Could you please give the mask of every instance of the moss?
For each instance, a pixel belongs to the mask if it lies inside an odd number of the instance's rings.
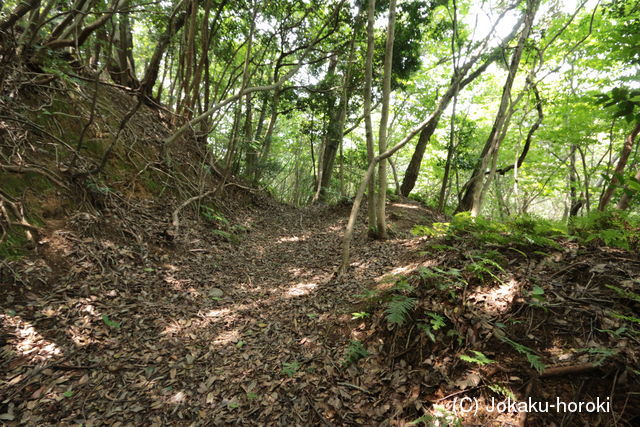
[[[28,251],[27,245],[31,242],[28,239],[24,230],[18,227],[13,227],[7,234],[2,242],[0,242],[0,258],[5,259],[16,259],[25,255]]]
[[[153,194],[160,194],[163,188],[163,185],[155,180],[151,173],[147,172],[145,172],[142,177],[142,181],[145,188]]]
[[[26,190],[29,189],[36,193],[41,193],[55,186],[45,177],[39,174],[33,173],[27,173],[19,174],[6,172],[6,173],[0,172],[0,182],[2,182],[2,189],[10,196],[16,198],[21,197]]]
[[[88,151],[88,152],[97,156],[102,156],[104,152],[104,140],[95,138],[87,138],[83,141],[82,150]]]

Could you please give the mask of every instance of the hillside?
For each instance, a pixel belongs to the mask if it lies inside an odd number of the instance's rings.
[[[184,165],[164,165],[157,142],[168,130],[159,113],[142,106],[127,124],[126,136],[114,148],[109,168],[85,180],[75,180],[71,174],[56,173],[53,153],[23,146],[24,170],[3,171],[3,195],[22,202],[20,211],[36,232],[30,245],[18,230],[4,243],[2,316],[3,420],[8,423],[169,424],[205,421],[215,424],[406,424],[439,407],[452,415],[456,396],[497,397],[508,388],[519,399],[551,400],[555,395],[568,402],[604,396],[611,398],[613,412],[603,415],[564,415],[582,423],[619,417],[619,422],[637,417],[637,385],[628,378],[637,362],[638,341],[617,338],[629,324],[611,315],[613,305],[626,296],[605,285],[619,282],[634,287],[640,273],[640,257],[626,251],[551,241],[524,224],[519,238],[491,223],[462,223],[449,234],[428,232],[438,216],[413,201],[390,202],[388,209],[394,237],[385,241],[373,241],[361,230],[355,236],[352,269],[344,278],[336,279],[340,242],[350,206],[294,208],[273,201],[268,195],[228,182],[218,196],[202,198],[199,218],[190,206],[182,211],[178,229],[173,223],[173,213],[185,198],[179,190],[198,177],[186,163],[199,155],[186,140],[172,158],[182,157]],[[8,135],[27,133],[40,148],[49,146],[58,121],[68,141],[81,129],[68,122],[67,115],[82,114],[86,104],[56,101],[74,108],[53,112],[41,128],[5,120]],[[479,412],[465,422],[507,422],[545,425],[556,417],[543,414],[492,414]],[[79,164],[97,163],[110,143],[89,132],[92,148],[83,150]],[[124,111],[136,101],[115,88],[103,88],[103,95]],[[411,300],[406,319],[390,320],[388,301]],[[94,128],[109,127],[109,115],[100,113]],[[522,235],[538,239],[534,247],[521,241]],[[417,235],[408,232],[417,224],[424,224]],[[135,162],[140,154],[157,161]],[[18,117],[16,108],[2,112]]]
[[[333,1],[142,0],[0,0],[0,425],[28,425],[505,426],[640,426],[640,7],[638,0],[489,2],[474,0]]]

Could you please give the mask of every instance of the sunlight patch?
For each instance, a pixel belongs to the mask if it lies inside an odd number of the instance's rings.
[[[418,206],[409,204],[399,203],[394,203],[390,206],[394,206],[411,209],[417,210],[418,208],[419,210]]]
[[[237,329],[233,329],[235,330],[225,331],[219,334],[213,342],[213,344],[221,344],[234,343],[240,341],[241,335]]]
[[[223,308],[225,309],[211,310],[206,314],[207,319],[208,318],[216,318],[221,317],[230,313],[231,311],[227,308]]]
[[[0,319],[5,328],[14,329],[16,338],[13,346],[16,352],[27,357],[32,361],[43,361],[53,357],[62,355],[63,353],[59,346],[53,342],[45,339],[30,323],[23,320],[17,316],[10,316],[1,314]]]
[[[300,237],[298,236],[288,236],[278,239],[278,243],[291,242],[299,242],[304,241],[308,238],[305,236]]]
[[[520,288],[520,283],[512,279],[500,286],[492,289],[480,288],[475,292],[469,295],[469,300],[475,301],[480,303],[484,303],[484,309],[488,312],[494,314],[504,313],[509,309]]]
[[[180,391],[176,393],[169,399],[170,403],[174,404],[178,404],[183,403],[186,399],[186,395],[184,391]]]
[[[287,296],[292,297],[300,296],[305,295],[309,293],[317,287],[317,283],[302,283],[302,282],[297,284],[290,288],[287,292]]]
[[[184,291],[189,288],[188,287],[191,281],[187,279],[178,279],[172,276],[167,276],[164,278],[164,282],[171,286],[174,290],[179,291]]]

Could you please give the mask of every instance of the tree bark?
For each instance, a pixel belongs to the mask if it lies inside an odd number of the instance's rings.
[[[101,27],[112,18],[112,17],[118,10],[128,6],[129,0],[114,0],[113,5],[108,12],[105,13],[91,24],[88,25],[79,32],[77,38],[63,38],[51,40],[45,44],[45,47],[52,49],[58,49],[66,47],[78,47],[82,45],[94,31]],[[62,37],[68,34],[67,30]]]
[[[183,13],[178,14],[184,1],[180,0],[173,9],[166,28],[164,32],[160,37],[155,48],[149,63],[146,68],[145,73],[140,86],[141,95],[145,97],[147,101],[152,99],[152,91],[158,77],[161,60],[170,43],[173,36],[181,29],[185,22],[187,14]]]
[[[640,122],[637,122],[633,130],[627,135],[621,151],[620,156],[612,174],[612,177],[610,182],[602,196],[599,203],[598,210],[602,211],[606,208],[612,197],[616,188],[619,184],[618,176],[621,176],[623,173],[633,148],[636,138],[640,132]]]
[[[40,2],[39,0],[30,0],[28,1],[21,1],[10,14],[3,19],[0,23],[0,31],[6,30],[13,26],[18,20],[30,11],[38,6]]]
[[[637,191],[627,188],[625,190],[621,198],[617,204],[616,208],[620,210],[626,210],[629,206],[630,202],[637,192]],[[640,168],[634,177],[636,182],[640,182]]]
[[[383,153],[375,156],[369,164],[368,168],[361,181],[356,194],[345,232],[343,236],[342,249],[342,261],[337,273],[338,277],[342,276],[349,266],[350,252],[350,246],[353,234],[356,219],[363,197],[367,185],[373,174],[376,164],[380,161],[388,158],[393,155],[402,148],[427,126],[433,119],[433,114],[419,124],[400,141],[394,146]]]
[[[471,177],[465,186],[466,190],[464,195],[455,212],[470,211],[473,216],[477,216],[481,208],[481,199],[484,186],[484,181],[485,171],[487,167],[497,154],[500,136],[504,124],[506,120],[506,114],[510,99],[511,91],[518,69],[524,46],[533,25],[533,22],[540,0],[528,0],[525,15],[525,22],[516,47],[512,56],[509,68],[509,72],[504,85],[500,104],[492,129],[483,149],[479,160],[475,167]],[[492,179],[493,173],[488,178]]]
[[[378,139],[379,155],[381,155],[387,150],[387,133],[391,87],[392,61],[394,41],[394,35],[396,15],[396,0],[390,0],[389,7],[389,13],[383,72],[382,106],[381,113],[379,135]],[[379,238],[387,238],[386,219],[387,166],[385,157],[379,161],[378,170],[377,217],[377,234]]]
[[[509,42],[516,36],[524,20],[524,15],[516,24],[509,35],[495,48],[490,52],[487,58],[475,71],[465,78],[466,75],[481,57],[481,53],[472,57],[463,65],[459,69],[457,80],[453,79],[447,90],[440,100],[436,109],[437,114],[433,115],[433,122],[423,129],[421,133],[413,154],[404,176],[401,188],[401,192],[404,197],[408,196],[415,186],[426,147],[438,124],[440,118],[453,96],[456,84],[459,84],[458,91],[462,90],[466,86],[473,81],[485,71],[495,60],[499,58]]]
[[[283,76],[277,81],[271,84],[262,86],[248,87],[241,89],[233,95],[215,104],[201,114],[192,119],[180,127],[172,134],[163,140],[165,144],[170,144],[174,142],[183,134],[201,122],[205,120],[226,106],[240,99],[247,94],[255,92],[269,91],[278,89],[290,78],[298,72],[300,68],[304,65],[303,61],[307,56],[320,41],[328,36],[323,33],[329,22],[336,19],[345,0],[341,0],[335,8],[330,19],[320,28],[315,38],[305,46],[298,62]]]
[[[352,66],[355,54],[355,43],[357,34],[359,33],[360,25],[355,24],[351,40],[342,81],[339,104],[335,112],[330,112],[330,122],[327,131],[327,135],[324,153],[322,179],[320,183],[319,201],[325,201],[326,197],[326,190],[330,185],[334,167],[335,159],[338,149],[342,146],[344,133],[344,126],[347,114],[348,105],[352,92],[349,87],[351,82]]]
[[[533,125],[529,129],[525,143],[521,152],[515,163],[496,170],[496,173],[503,175],[515,168],[520,169],[524,162],[530,148],[533,136],[543,121],[544,117],[541,98],[539,92],[535,83],[531,80],[530,82],[532,90],[536,99],[536,103],[535,107],[537,112],[537,118]]]
[[[375,46],[374,40],[375,6],[376,0],[369,0],[367,11],[367,49],[365,62],[364,79],[364,103],[363,107],[364,111],[365,130],[368,162],[371,164],[375,156],[373,134],[373,129],[371,116],[372,92],[372,79],[373,58]],[[367,199],[368,215],[368,226],[370,234],[375,234],[375,229],[377,224],[376,213],[377,213],[375,201],[375,183],[374,179],[370,179],[368,183]],[[373,170],[371,174],[376,174]]]

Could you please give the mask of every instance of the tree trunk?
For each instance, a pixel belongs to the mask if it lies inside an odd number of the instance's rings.
[[[407,197],[414,187],[419,173],[422,160],[426,147],[438,124],[440,117],[455,93],[456,87],[458,92],[472,82],[486,70],[492,63],[503,55],[503,51],[511,40],[515,37],[519,29],[523,22],[521,18],[513,28],[510,34],[497,47],[492,50],[482,64],[466,78],[465,77],[471,69],[481,57],[481,54],[476,55],[468,60],[465,64],[459,67],[459,71],[457,76],[453,76],[451,83],[445,93],[440,100],[434,114],[432,114],[433,122],[430,122],[422,131],[409,164],[405,173],[401,189],[401,194]]]
[[[391,86],[392,62],[396,13],[396,0],[390,0],[389,7],[389,13],[383,75],[382,106],[378,142],[380,156],[387,150],[387,132]],[[385,205],[386,201],[387,179],[386,159],[381,159],[378,166],[378,176],[377,213],[377,233],[380,238],[387,238]]]
[[[449,177],[455,142],[455,123],[457,100],[457,93],[454,97],[454,100],[450,124],[450,137],[447,149],[447,155],[442,182],[438,199],[437,211],[443,212],[446,201],[446,192],[448,185]]]
[[[618,209],[622,210],[626,210],[629,206],[631,199],[636,195],[637,191],[627,188],[626,187],[623,194],[616,207]],[[636,182],[640,182],[640,168],[634,177]]]
[[[115,55],[113,51],[108,59],[108,65],[107,69],[113,81],[121,85],[133,88],[138,88],[140,84],[135,75],[135,67],[132,50],[133,48],[132,36],[129,17],[129,13],[120,13],[112,36]]]
[[[141,82],[141,95],[150,101],[152,98],[152,91],[158,76],[161,60],[172,39],[173,35],[179,31],[185,23],[186,15],[183,13],[178,14],[181,8],[182,2],[180,0],[174,8],[164,33],[160,37],[158,41]]]
[[[576,156],[577,146],[572,143],[570,151],[570,159],[569,182],[569,197],[570,201],[569,205],[570,207],[569,216],[570,218],[576,216],[580,209],[582,205],[578,203],[577,192],[577,182],[578,182],[576,170]]]
[[[0,31],[6,30],[14,25],[19,19],[30,11],[38,6],[41,1],[38,0],[21,1],[10,14],[0,21]]]
[[[259,153],[257,143],[257,141],[261,136],[265,121],[268,102],[266,95],[263,99],[260,114],[259,116],[255,133],[247,148],[246,161],[246,174],[253,185],[257,184],[256,178],[257,176],[256,172],[258,167],[258,159]]]
[[[366,139],[368,163],[371,164],[375,156],[374,148],[373,131],[371,116],[372,92],[372,73],[374,49],[374,44],[375,0],[369,0],[367,11],[367,49],[365,62],[364,79],[364,99],[363,103]],[[368,226],[370,234],[375,234],[375,229],[377,224],[375,198],[375,181],[373,176],[368,182],[367,200],[368,216]],[[373,170],[371,174],[376,174]]]
[[[619,181],[618,177],[623,174],[637,136],[640,132],[640,121],[635,126],[631,133],[629,133],[625,140],[618,162],[612,174],[612,177],[610,182],[602,196],[599,203],[598,210],[603,211],[607,206],[612,197],[616,187],[619,185]]]
[[[329,118],[325,126],[324,132],[318,157],[318,181],[315,183],[316,187],[313,202],[323,201],[326,195],[325,161],[327,160],[327,148],[329,140],[334,132],[333,129],[336,125],[340,108],[336,109],[336,96],[333,90],[327,93],[326,98],[326,108],[324,116]],[[325,81],[332,85],[336,77],[336,71],[338,60],[337,54],[333,53],[330,58]]]
[[[465,186],[466,190],[464,195],[456,210],[457,212],[470,211],[473,216],[477,216],[481,208],[481,198],[484,187],[484,181],[485,171],[487,167],[497,154],[498,146],[501,133],[507,117],[507,111],[510,101],[511,90],[517,73],[520,61],[524,48],[525,43],[529,35],[538,6],[540,0],[528,0],[525,15],[525,23],[517,44],[511,59],[508,75],[504,85],[500,104],[492,129],[483,149],[479,160],[475,167],[471,177]],[[493,175],[492,173],[488,179],[492,179]]]

